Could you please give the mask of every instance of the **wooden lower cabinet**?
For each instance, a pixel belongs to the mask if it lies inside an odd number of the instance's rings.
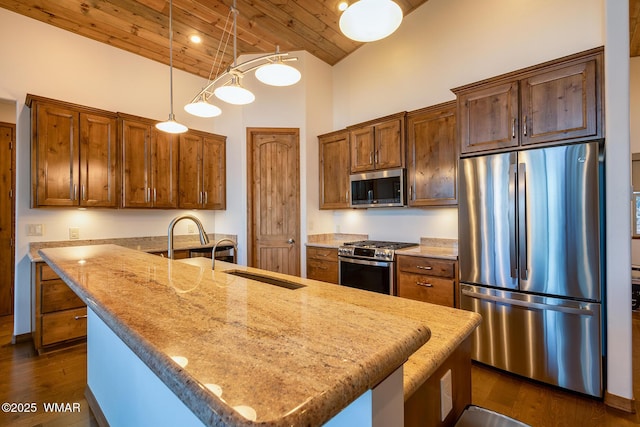
[[[316,247],[308,246],[307,249],[307,278],[337,284],[338,282],[338,257],[337,248]]]
[[[457,261],[429,258],[416,256],[398,255],[397,260],[397,276],[398,296],[406,298],[445,306],[454,307],[458,305],[455,297],[457,288]]]
[[[404,402],[404,427],[443,427],[454,426],[467,405],[471,404],[471,338],[467,338],[421,386]],[[440,379],[451,370],[452,398],[452,410],[442,418],[441,412],[441,396]]]
[[[86,316],[87,312],[85,304],[78,297],[59,277],[49,266],[42,262],[32,264],[32,274],[36,293],[35,306],[35,326],[33,335],[35,348],[40,353],[54,349],[64,345],[76,343],[86,337]]]

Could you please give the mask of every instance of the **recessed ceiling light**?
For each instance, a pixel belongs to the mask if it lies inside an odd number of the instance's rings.
[[[190,36],[190,40],[194,43],[200,43],[202,42],[202,38],[198,35],[196,34],[194,34]]]
[[[338,9],[341,11],[343,11],[347,9],[348,5],[348,3],[344,1],[338,4]]]

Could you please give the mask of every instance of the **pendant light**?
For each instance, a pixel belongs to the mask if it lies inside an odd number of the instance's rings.
[[[156,128],[167,133],[177,134],[186,132],[189,129],[184,125],[179,123],[175,120],[175,116],[173,110],[173,64],[172,45],[173,41],[172,18],[172,0],[169,0],[169,43],[170,65],[170,112],[168,120],[164,122],[160,122],[156,124]]]
[[[403,17],[402,9],[393,0],[359,0],[349,6],[342,14],[339,21],[339,25],[342,32],[348,37],[353,40],[361,42],[369,42],[382,39],[390,35],[398,28],[402,21]]]
[[[201,117],[214,117],[220,114],[221,110],[210,103],[212,95],[225,102],[236,105],[245,105],[255,101],[255,95],[250,91],[242,86],[241,81],[242,77],[251,71],[255,71],[256,78],[263,83],[274,86],[290,86],[301,80],[301,73],[295,68],[284,63],[291,61],[297,61],[296,57],[289,58],[287,53],[281,53],[277,45],[274,53],[259,57],[237,64],[237,15],[236,0],[233,1],[229,14],[233,14],[232,31],[226,29],[229,21],[229,16],[225,24],[219,47],[215,57],[210,78],[205,87],[195,96],[191,102],[184,107],[188,113]],[[221,48],[225,33],[233,37],[233,64],[229,66],[225,72],[210,80],[219,55],[221,59],[223,52]]]

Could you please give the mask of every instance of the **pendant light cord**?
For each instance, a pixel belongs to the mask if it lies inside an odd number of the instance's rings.
[[[173,99],[173,59],[172,48],[173,40],[172,17],[172,0],[169,0],[170,7],[169,14],[169,37],[170,45],[169,49],[170,55],[170,115],[171,115],[170,119],[174,120]]]

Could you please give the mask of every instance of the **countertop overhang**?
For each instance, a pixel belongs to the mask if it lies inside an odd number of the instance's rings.
[[[206,425],[252,425],[250,421],[234,410],[234,406],[251,406],[257,413],[256,423],[263,425],[316,425],[325,422],[367,390],[375,386],[403,363],[430,339],[429,323],[415,315],[406,315],[425,309],[422,303],[275,273],[268,274],[303,284],[303,288],[291,290],[226,274],[223,270],[248,268],[216,261],[216,271],[113,245],[96,245],[40,249],[40,255],[80,297]],[[215,388],[223,391],[219,396],[214,393]]]

